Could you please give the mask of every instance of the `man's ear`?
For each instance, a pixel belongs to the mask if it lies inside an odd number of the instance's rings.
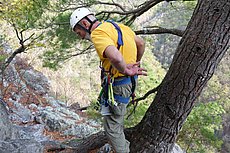
[[[82,25],[84,25],[87,29],[89,26],[89,22],[88,21],[84,19],[83,21],[82,19]]]

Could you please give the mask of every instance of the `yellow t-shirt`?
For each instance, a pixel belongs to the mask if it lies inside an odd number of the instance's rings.
[[[103,57],[103,54],[106,48],[107,47],[111,45],[115,46],[117,49],[118,33],[113,24],[108,22],[103,22],[103,23],[99,25],[96,29],[93,30],[91,34],[92,42],[93,42],[100,59],[102,63],[103,68],[107,71],[109,70],[111,65],[108,59],[108,58]],[[134,39],[135,35],[135,34],[129,27],[122,24],[117,23],[121,30],[124,45],[120,47],[119,51],[120,51],[127,65],[128,64],[134,63],[136,62],[137,54],[137,49],[136,44]],[[119,73],[119,71],[113,67],[112,70],[112,74],[113,74],[115,78],[120,76],[124,76],[123,74]]]

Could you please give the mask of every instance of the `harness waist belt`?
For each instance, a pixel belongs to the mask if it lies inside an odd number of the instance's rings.
[[[128,84],[132,83],[131,78],[130,76],[126,77],[125,77],[121,79],[116,79],[115,77],[113,84],[113,86],[116,86]],[[139,77],[136,75],[134,76],[133,76],[135,80]]]
[[[126,77],[114,79],[113,86],[116,86],[129,84],[133,83],[132,80],[131,76],[127,76],[129,77]],[[114,94],[114,99],[118,102],[126,104],[129,103],[130,99],[130,97],[125,97],[118,95]],[[138,77],[136,74],[135,76],[132,77],[136,80]]]
[[[118,95],[114,95],[114,99],[118,102],[126,104],[129,102],[130,98],[131,97],[123,97]]]

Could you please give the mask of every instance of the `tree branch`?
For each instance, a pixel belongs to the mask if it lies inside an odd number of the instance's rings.
[[[170,2],[171,1],[177,1],[175,0],[148,0],[150,1],[146,1],[138,6],[137,7],[137,8],[127,11],[121,6],[119,4],[113,3],[107,3],[107,6],[108,5],[112,5],[117,6],[122,10],[120,11],[116,9],[114,12],[114,10],[110,11],[102,11],[96,14],[97,15],[99,15],[104,14],[103,16],[107,16],[105,14],[107,14],[109,19],[110,15],[115,14],[124,16],[126,16],[121,18],[123,19],[119,20],[119,22],[124,21],[126,19],[128,19],[129,20],[124,23],[127,25],[131,25],[135,20],[135,19],[143,14],[153,7],[160,3],[164,1]],[[185,1],[192,1],[190,0],[182,0]],[[106,4],[106,3],[100,3],[102,4]],[[191,0],[194,1],[196,0]]]
[[[158,91],[158,90],[161,85],[161,84],[155,88],[150,90],[143,96],[134,100],[136,101],[134,102],[138,102],[147,98],[149,95],[154,93]]]
[[[127,116],[127,119],[129,119],[132,114],[136,112],[135,111],[139,101],[146,99],[149,95],[154,93],[158,91],[160,85],[155,88],[151,90],[150,90],[142,97],[135,99],[133,105],[134,103],[134,107],[130,114]]]
[[[123,8],[120,4],[116,3],[112,2],[114,3],[111,3],[107,2],[109,3],[98,1],[97,0],[95,4],[108,5],[110,5],[115,6],[119,8],[124,12],[126,12],[126,10],[124,8],[124,6]]]
[[[180,37],[182,37],[182,36],[184,32],[183,30],[173,29],[168,29],[160,27],[155,28],[157,27],[150,29],[152,28],[150,28],[142,30],[138,30],[134,32],[138,35],[143,34],[143,35],[158,34],[171,34],[176,35]]]
[[[16,55],[22,53],[23,51],[24,53],[26,49],[33,44],[34,41],[39,38],[42,34],[37,37],[33,39],[31,38],[36,34],[34,33],[29,36],[29,37],[24,40],[23,37],[23,32],[27,30],[25,29],[24,29],[19,32],[18,31],[18,30],[14,24],[11,26],[13,26],[17,37],[19,41],[19,43],[21,46],[14,51],[8,58],[4,64],[2,65],[1,69],[2,73],[12,61],[15,57]],[[29,40],[32,39],[26,46],[25,43],[25,42]]]
[[[70,55],[71,57],[80,55],[92,52],[90,51],[89,50],[93,48],[93,45],[89,45],[88,47],[83,50],[77,49],[81,51],[80,52],[75,54]]]
[[[27,39],[23,40],[23,44],[24,43],[28,40],[32,38],[35,34],[34,32],[33,34],[28,37]]]
[[[146,2],[145,2],[140,5],[135,9],[127,11],[125,11],[125,9],[121,6],[115,3],[108,3],[106,4],[117,6],[122,10],[120,11],[116,9],[115,11],[102,11],[96,14],[96,15],[100,15],[103,14],[103,16],[107,16],[104,14],[108,14],[108,19],[112,13],[113,14],[122,15],[126,17],[124,17],[120,20],[118,21],[120,22],[130,17],[130,18],[125,24],[129,25],[132,24],[133,21],[139,16],[146,12],[151,8],[161,2],[165,0],[150,0]]]
[[[13,52],[3,65],[2,70],[3,72],[5,70],[8,65],[9,65],[16,55],[25,51],[26,47],[24,46],[25,45],[21,46]]]
[[[99,133],[93,134],[86,138],[79,141],[73,140],[68,142],[68,147],[65,143],[66,148],[61,148],[63,149],[67,151],[68,149],[74,152],[79,153],[77,152],[84,153],[88,153],[92,150],[102,147],[104,144],[108,143],[108,141],[107,137],[104,132],[105,131],[100,131]],[[53,146],[52,150],[47,149],[49,150],[47,151],[58,150],[61,149],[58,147],[55,149]]]

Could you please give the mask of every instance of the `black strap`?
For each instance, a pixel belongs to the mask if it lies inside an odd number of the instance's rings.
[[[90,34],[91,34],[91,30],[93,25],[96,21],[99,21],[96,19],[93,21],[91,21],[86,15],[85,19],[89,20],[87,21],[90,22],[90,25],[89,29],[87,29],[81,25],[82,24],[77,23],[74,28],[74,30],[76,26],[80,27],[82,29]]]
[[[99,20],[95,19],[94,21],[91,21],[87,16],[85,17],[91,24],[88,30],[88,33],[91,34],[91,31],[93,24],[97,21]]]
[[[131,90],[132,94],[134,93],[136,86],[136,82],[134,76],[131,76],[131,80],[132,86]]]

